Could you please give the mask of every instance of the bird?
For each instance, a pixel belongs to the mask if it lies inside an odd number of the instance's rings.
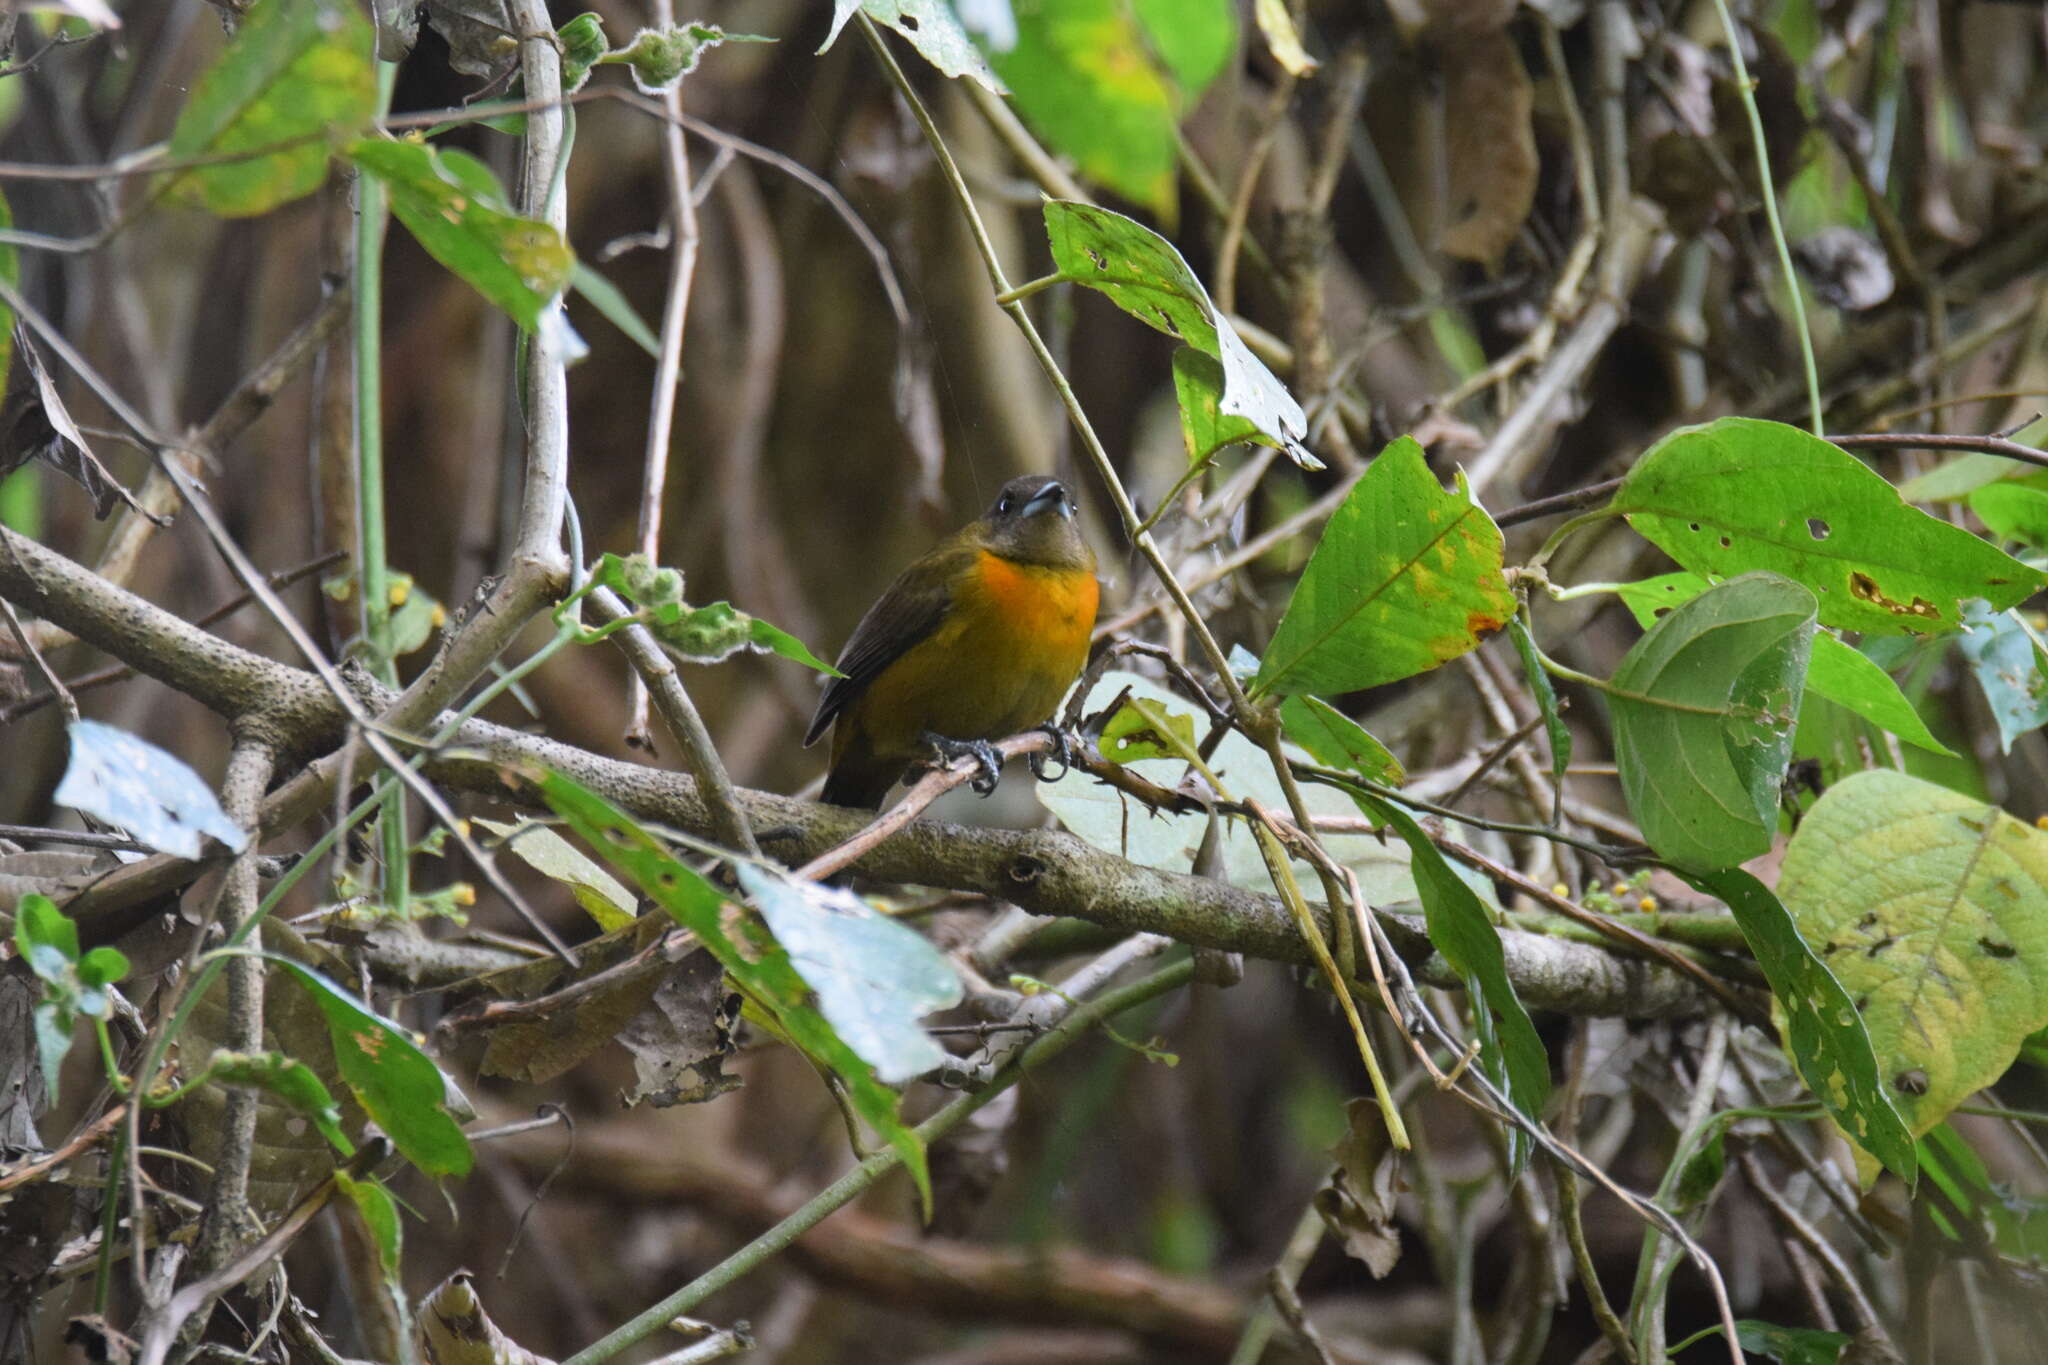
[[[1087,661],[1099,600],[1095,555],[1077,525],[1077,503],[1066,485],[1046,475],[1026,475],[1007,481],[986,513],[907,566],[862,618],[844,647],[804,739],[806,748],[832,729],[829,772],[820,798],[829,804],[875,810],[914,764],[971,755],[981,763],[973,788],[986,796],[999,779],[1000,759],[989,741],[1037,727],[1047,729],[1063,757],[1062,735],[1046,722]]]

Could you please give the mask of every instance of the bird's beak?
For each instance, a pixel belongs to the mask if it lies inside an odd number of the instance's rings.
[[[1053,482],[1047,484],[1030,498],[1019,510],[1020,518],[1048,512],[1064,515],[1070,515],[1071,506],[1067,499],[1063,485]]]

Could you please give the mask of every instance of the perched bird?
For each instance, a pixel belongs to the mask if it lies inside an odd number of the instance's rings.
[[[908,566],[862,618],[836,664],[843,677],[830,681],[804,739],[807,747],[832,726],[831,766],[821,799],[839,805],[876,809],[912,764],[973,754],[983,765],[974,787],[985,794],[995,786],[1001,764],[989,741],[1046,723],[1086,662],[1099,599],[1095,557],[1076,524],[1074,498],[1063,484],[1046,476],[1023,476],[1006,483],[988,512]]]

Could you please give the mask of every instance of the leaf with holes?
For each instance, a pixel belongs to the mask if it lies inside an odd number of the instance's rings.
[[[1381,452],[1332,516],[1288,603],[1253,686],[1254,694],[1341,693],[1392,682],[1427,671],[1476,647],[1482,634],[1498,629],[1514,616],[1517,603],[1503,576],[1501,532],[1460,482],[1457,492],[1446,491],[1429,471],[1420,446],[1410,437],[1401,437]]]
[[[1221,404],[1224,380],[1221,364],[1213,357],[1188,345],[1176,349],[1173,360],[1173,377],[1182,430],[1191,466],[1200,464],[1221,449],[1236,443],[1253,443],[1276,447],[1282,443],[1266,435],[1251,419],[1222,412]]]
[[[202,836],[211,836],[231,850],[241,851],[249,837],[224,814],[211,789],[183,762],[155,746],[104,723],[81,719],[70,726],[71,759],[52,800],[126,830],[134,839],[154,849],[190,860],[200,857]]]
[[[2019,603],[2048,581],[2046,576],[1969,533],[1907,505],[1892,486],[1851,454],[1796,427],[1754,419],[1732,417],[1675,432],[1647,452],[1627,476],[1608,507],[1689,570],[1715,578],[1764,569],[1803,583],[1817,595],[1821,624],[1879,634],[1939,633],[1960,627],[1963,600],[1985,597],[2000,609]]]
[[[460,151],[380,138],[365,138],[350,144],[345,153],[352,162],[386,186],[392,211],[432,257],[464,280],[529,332],[540,326],[543,311],[561,294],[574,273],[575,257],[557,230],[546,222],[522,217],[510,208],[493,172],[479,160]]]
[[[450,1109],[448,1080],[407,1031],[373,1011],[333,980],[291,959],[271,954],[266,957],[304,986],[326,1022],[340,1073],[370,1116],[405,1157],[429,1175],[465,1175],[475,1159],[467,1138]]]
[[[1848,991],[1867,1025],[1883,1079],[1911,1134],[1925,1134],[1971,1094],[1998,1079],[2013,1062],[2025,1037],[2048,1023],[2048,837],[1991,806],[1893,770],[1855,773],[1830,789],[1803,819],[1786,852],[1778,892],[1805,937]]]
[[[1008,87],[1020,117],[1056,152],[1072,158],[1082,175],[1144,206],[1170,224],[1177,209],[1178,125],[1181,117],[1227,61],[1235,43],[1235,17],[1229,0],[1041,0],[994,15],[990,5],[960,15]]]
[[[1814,951],[1779,898],[1747,871],[1735,868],[1687,876],[1693,886],[1727,904],[1772,989],[1784,1048],[1807,1086],[1847,1134],[1911,1186],[1917,1171],[1913,1139],[1890,1096],[1870,1034],[1848,990]]]
[[[855,12],[865,12],[870,20],[891,28],[911,43],[926,60],[950,78],[970,77],[997,95],[1009,93],[968,37],[948,0],[834,0],[832,24],[819,53],[829,50]]]
[[[816,993],[819,1010],[842,1039],[887,1083],[904,1083],[944,1063],[947,1055],[919,1023],[924,1016],[959,1003],[964,988],[947,959],[921,934],[871,908],[850,891],[796,880],[743,862],[734,868],[741,886],[799,972]]]
[[[2048,673],[2044,673],[2042,657],[2031,634],[2009,612],[1992,612],[1981,602],[1970,602],[1964,610],[1965,629],[1957,642],[1957,650],[1969,665],[1999,727],[2002,751],[2009,753],[2015,739],[2048,723]]]
[[[705,878],[678,860],[634,821],[569,778],[550,771],[539,783],[544,800],[593,848],[632,879],[681,926],[691,931],[778,1029],[804,1053],[839,1079],[853,1108],[900,1154],[928,1212],[931,1201],[929,1170],[922,1142],[900,1115],[898,1095],[878,1080],[873,1067],[856,1052],[811,1002],[811,989],[786,952],[762,925],[743,916],[729,915],[726,896]]]
[[[1398,787],[1406,777],[1402,764],[1384,745],[1352,719],[1318,697],[1304,695],[1287,697],[1281,705],[1281,718],[1286,735],[1322,765],[1358,773],[1367,780]]]
[[[1907,742],[1937,754],[1953,757],[1953,752],[1933,735],[1911,702],[1881,665],[1831,632],[1816,631],[1806,682],[1807,692],[1836,703]],[[1619,596],[1640,624],[1648,629],[1664,613],[1699,594],[1711,585],[1705,577],[1681,571],[1619,586]]]
[[[253,216],[314,191],[324,180],[331,149],[324,135],[331,129],[349,134],[367,124],[375,109],[375,81],[371,63],[372,29],[351,0],[266,0],[252,8],[222,55],[199,77],[173,128],[168,150],[172,160],[230,157],[178,173],[175,192],[222,216]]]
[[[1322,466],[1302,443],[1308,429],[1305,415],[1286,387],[1245,347],[1172,243],[1132,219],[1093,205],[1050,199],[1042,210],[1058,277],[1103,292],[1124,311],[1216,360],[1223,376],[1218,408],[1223,415],[1244,418],[1281,446],[1297,464],[1316,470]]]
[[[1616,758],[1629,804],[1649,844],[1670,862],[1693,869],[1728,868],[1769,850],[1776,829],[1779,791],[1789,755],[1815,629],[1814,594],[1775,574],[1755,573],[1710,588],[1657,622],[1622,660],[1609,685]]]

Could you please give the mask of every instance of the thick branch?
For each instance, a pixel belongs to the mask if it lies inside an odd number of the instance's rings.
[[[1157,933],[1189,944],[1305,964],[1309,953],[1282,901],[1219,881],[1142,867],[1060,832],[988,829],[919,820],[870,851],[855,867],[879,879],[988,894],[1038,914],[1071,916],[1130,933]],[[39,544],[10,535],[0,559],[0,594],[234,720],[260,713],[300,756],[339,741],[346,720],[338,703],[311,674],[240,649],[162,611]],[[530,807],[533,794],[508,780],[508,771],[553,767],[636,816],[712,838],[721,828],[694,781],[685,775],[614,759],[507,728],[473,720],[425,770],[434,781]],[[1502,936],[1511,978],[1529,1005],[1577,1014],[1664,1017],[1705,1012],[1711,1004],[1695,984],[1661,966],[1621,957],[1590,945],[1505,929]],[[764,848],[794,866],[857,834],[868,822],[865,813],[740,788],[738,803]],[[97,940],[132,926],[142,906],[191,880],[192,865],[160,855],[123,868],[74,898],[68,909]],[[324,808],[334,765],[322,763],[273,794],[263,808],[266,835],[279,833]],[[1458,978],[1430,949],[1417,917],[1386,914],[1387,931],[1426,980],[1454,986]],[[366,679],[352,677],[369,709],[382,710],[392,698]]]

